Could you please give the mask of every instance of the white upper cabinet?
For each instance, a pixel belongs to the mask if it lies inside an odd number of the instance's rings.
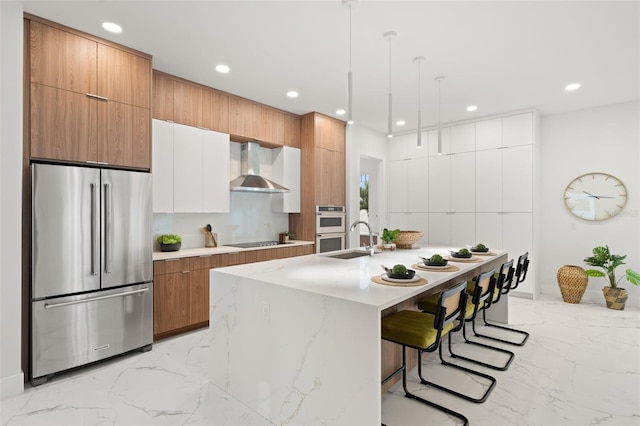
[[[450,127],[450,153],[474,152],[475,148],[475,123],[459,125]]]
[[[203,130],[203,145],[202,150],[203,172],[202,178],[203,182],[202,205],[203,212],[230,212],[230,182],[229,178],[230,170],[230,138],[228,134],[212,131]]]
[[[428,199],[430,212],[451,212],[451,156],[447,155],[429,157]]]
[[[477,151],[475,154],[476,160],[475,178],[476,188],[476,212],[502,212],[502,154],[503,150],[494,150]]]
[[[229,183],[230,143],[228,134],[205,130],[194,127],[153,119],[153,169],[154,194],[153,213],[179,212],[183,213],[204,212],[228,212],[230,208],[229,197]]]
[[[502,211],[507,212],[533,212],[533,145],[523,145],[502,150]]]
[[[407,212],[428,212],[428,190],[429,176],[428,172],[429,158],[425,157],[421,157],[417,158],[414,158],[407,161]]]
[[[506,117],[502,118],[502,142],[503,146],[508,147],[525,145],[529,145],[533,144],[533,113],[530,112]]]
[[[411,157],[409,150],[412,139],[415,145],[416,138],[411,135],[402,135],[388,139],[389,149],[389,157],[390,161],[405,160]]]
[[[152,122],[152,171],[153,193],[153,212],[160,213],[173,212],[173,183],[174,175],[173,152],[173,124],[169,122],[154,119]]]
[[[443,127],[441,130],[441,155],[445,155],[451,153],[451,127]],[[428,136],[428,156],[438,156],[438,129],[434,129],[427,132]]]
[[[475,212],[475,182],[476,178],[475,173],[475,156],[474,152],[464,152],[466,153],[455,154],[450,156],[451,192],[451,200],[450,211],[455,212]]]
[[[285,146],[285,147],[273,149],[272,156],[272,180],[284,186],[290,190],[288,193],[272,194],[272,211],[286,213],[300,213],[301,167],[301,151],[297,148]]]
[[[475,142],[476,150],[482,150],[493,149],[502,147],[502,118],[492,119],[475,122]]]
[[[408,192],[408,160],[402,161],[393,161],[389,162],[389,212],[407,212],[408,210],[407,200]]]

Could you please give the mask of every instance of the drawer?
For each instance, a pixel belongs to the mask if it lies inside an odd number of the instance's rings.
[[[214,255],[208,255],[189,257],[189,266],[190,270],[210,269],[215,268],[222,266],[223,258],[224,254],[218,254]]]
[[[154,275],[164,275],[172,273],[180,272],[189,270],[189,258],[177,258],[175,259],[171,259],[154,261]]]

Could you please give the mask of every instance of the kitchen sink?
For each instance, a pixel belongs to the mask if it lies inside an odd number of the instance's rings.
[[[329,255],[325,257],[327,257],[339,259],[351,259],[365,256],[369,256],[371,254],[367,251],[353,251],[351,252],[341,253],[333,255]]]

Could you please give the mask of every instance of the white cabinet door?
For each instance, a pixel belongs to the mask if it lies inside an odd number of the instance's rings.
[[[454,154],[450,156],[451,194],[451,212],[475,212],[475,155],[472,151],[466,153]]]
[[[428,190],[429,176],[428,172],[429,158],[425,157],[419,157],[407,161],[407,198],[408,196],[407,202],[408,212],[428,212]]]
[[[479,151],[480,150],[493,149],[502,147],[502,118],[497,118],[495,119],[480,121],[475,123],[475,149]]]
[[[230,183],[229,179],[230,149],[230,140],[228,134],[206,130],[202,130],[202,149],[203,173],[201,178],[203,182],[202,207],[202,211],[207,212],[230,212]]]
[[[174,212],[202,212],[203,177],[202,145],[203,147],[203,131],[197,128],[174,123]]]
[[[422,132],[422,147],[418,149],[417,140],[417,135],[416,133],[400,136],[402,139],[405,146],[406,154],[406,158],[418,158],[427,157],[429,153],[428,150],[428,136],[427,132]],[[399,137],[395,137],[395,139]]]
[[[300,168],[301,160],[301,152],[299,148],[285,147],[274,149],[272,153],[272,176],[274,181],[283,185],[291,191],[287,193],[272,194],[272,211],[286,213],[300,213],[300,188],[301,172]]]
[[[389,147],[389,157],[390,161],[403,160],[410,158],[409,149],[411,142],[411,135],[404,135],[398,136],[388,139]],[[414,146],[416,140],[415,135],[413,138]]]
[[[476,185],[476,212],[498,212],[502,211],[502,149],[494,149],[492,150],[478,151],[475,153],[476,163],[475,175]]]
[[[462,213],[456,212],[450,214],[450,221],[451,225],[450,232],[451,245],[457,246],[461,248],[467,245],[475,245],[476,232],[475,213]]]
[[[173,123],[155,119],[152,119],[152,170],[153,192],[153,213],[162,213],[173,212],[174,208],[174,201],[173,197],[174,191],[173,136]]]
[[[512,146],[529,145],[533,144],[533,113],[532,112],[521,114],[505,117],[502,118],[502,142],[503,146]]]
[[[451,214],[447,213],[429,213],[429,226],[427,230],[427,240],[430,245],[443,245],[447,246],[451,245],[451,235],[450,231],[451,225]]]
[[[429,214],[427,213],[409,213],[407,216],[406,228],[399,228],[402,230],[410,230],[419,231],[423,232],[423,237],[415,244],[422,245],[426,245],[428,241],[429,221],[428,222]]]
[[[452,153],[471,152],[475,150],[475,123],[459,125],[450,127],[450,152]]]
[[[507,212],[533,212],[533,145],[522,145],[524,146],[511,147],[502,150],[502,172],[503,176],[502,183],[502,211]]]
[[[510,258],[517,262],[517,257],[528,251],[530,261],[533,250],[533,213],[505,213],[503,216],[503,248],[507,250]],[[528,273],[526,281],[518,287],[517,291],[534,294],[534,287],[533,268],[530,267]]]
[[[389,212],[407,212],[407,207],[408,183],[407,178],[408,176],[407,171],[408,163],[407,159],[402,161],[389,161]]]
[[[476,236],[475,243],[480,244],[481,243],[490,248],[505,248],[503,247],[502,213],[476,213]]]
[[[450,178],[451,168],[451,156],[447,155],[429,157],[429,165],[428,169],[429,173],[428,186],[428,200],[430,212],[450,212],[451,190],[451,182]]]
[[[445,127],[441,129],[441,154],[444,155],[451,153],[451,137],[450,139],[451,132],[449,127]],[[428,131],[428,156],[438,156],[438,133],[437,129]]]
[[[408,213],[392,213],[388,214],[390,219],[389,222],[388,229],[392,229],[408,230]],[[379,231],[382,232],[382,230]]]

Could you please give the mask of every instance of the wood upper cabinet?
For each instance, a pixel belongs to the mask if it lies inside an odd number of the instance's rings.
[[[150,131],[151,57],[107,43],[101,43],[98,39],[52,23],[48,24],[37,19],[29,19],[30,65],[30,157],[75,162],[94,162],[139,169],[149,169],[151,165]]]
[[[152,118],[168,121],[174,121],[174,80],[169,76],[163,73],[158,72],[154,70],[153,75]]]
[[[178,80],[173,80],[173,113],[175,122],[189,126],[200,127],[201,102],[202,90],[199,86]]]
[[[231,135],[244,137],[249,139],[264,140],[264,128],[262,112],[259,104],[240,97],[232,96],[229,100],[229,132]]]
[[[314,117],[314,134],[315,146],[335,151],[344,152],[345,150],[345,127],[344,123],[328,117],[317,114]]]
[[[343,152],[316,147],[314,157],[316,174],[315,185],[315,204],[340,205],[345,205],[345,153]]]
[[[235,139],[246,140],[256,140],[262,142],[269,146],[283,146],[300,147],[300,118],[295,115],[239,97],[232,96],[229,100],[229,132]]]
[[[224,133],[229,133],[229,96],[211,89],[203,88],[201,94],[202,97],[201,102],[202,107],[201,116],[201,125],[202,127]]]

